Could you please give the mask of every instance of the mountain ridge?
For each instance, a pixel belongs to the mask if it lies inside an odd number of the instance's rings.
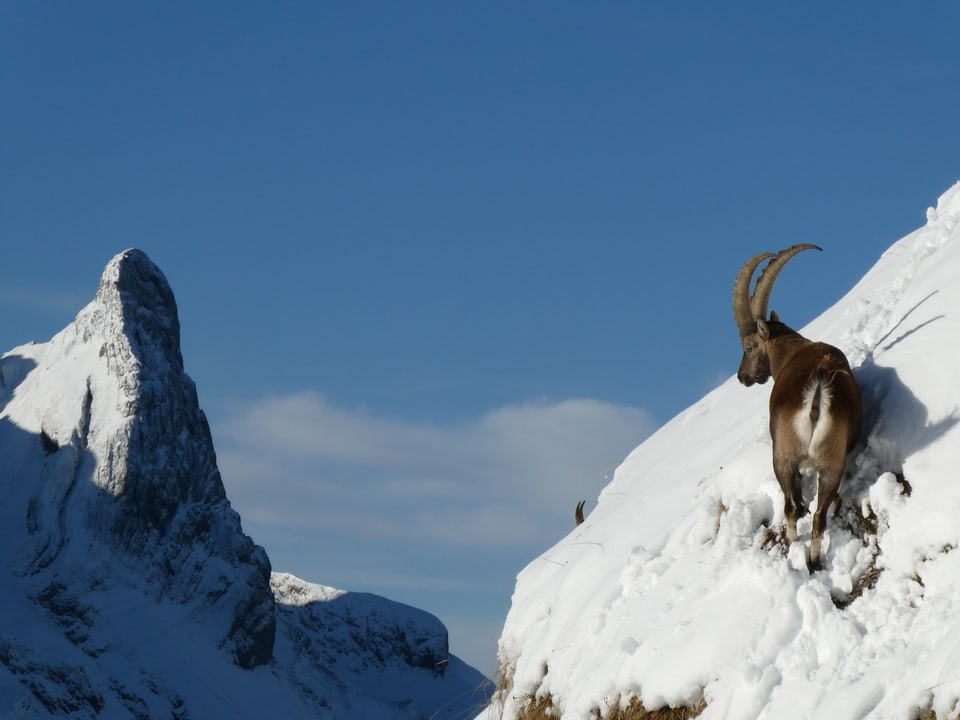
[[[387,637],[400,626],[429,638],[440,670],[409,662],[403,642],[382,645],[379,654],[398,658],[370,672],[341,672],[329,654],[316,652],[325,637],[305,620],[324,615],[321,596],[302,606],[288,604],[285,589],[303,581],[289,579],[278,586],[265,550],[247,536],[224,491],[207,419],[199,406],[195,385],[183,369],[176,301],[164,275],[142,251],[130,248],[108,262],[94,298],[67,327],[48,342],[19,346],[0,358],[0,534],[9,580],[0,592],[7,621],[0,631],[0,713],[5,717],[261,717],[455,717],[478,698],[466,697],[483,679],[447,653],[446,629],[426,612],[411,621],[409,612],[393,602],[378,598],[376,617],[367,623],[371,634]],[[373,658],[371,648],[348,638],[340,644],[341,660]],[[388,665],[396,677],[383,676]]]
[[[943,194],[922,227],[892,245],[865,276],[831,308],[799,330],[804,336],[836,345],[847,353],[864,393],[866,420],[860,443],[848,459],[849,476],[841,486],[842,512],[828,524],[824,571],[808,574],[804,557],[810,538],[810,516],[800,522],[800,539],[787,549],[782,539],[783,498],[772,472],[766,389],[742,388],[734,377],[674,418],[626,457],[585,522],[521,571],[500,643],[502,684],[495,705],[484,717],[520,718],[545,705],[566,719],[607,717],[635,702],[646,708],[695,708],[701,718],[851,718],[955,717],[960,707],[960,557],[960,486],[949,481],[960,461],[960,384],[954,370],[960,339],[960,183]]]

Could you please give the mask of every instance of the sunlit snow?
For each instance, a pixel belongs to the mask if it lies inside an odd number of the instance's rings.
[[[473,713],[487,696],[482,675],[449,654],[446,628],[433,615],[380,597],[325,588],[284,574],[273,574],[265,551],[242,531],[240,520],[225,495],[208,426],[182,362],[176,303],[164,276],[142,252],[130,249],[109,262],[95,299],[49,342],[18,347],[0,357],[0,635],[0,718],[255,718],[458,719]]]
[[[800,540],[787,551],[782,541],[783,499],[772,470],[767,408],[770,384],[745,389],[733,378],[667,424],[626,459],[584,523],[522,570],[499,646],[503,671],[512,681],[486,716],[513,718],[529,699],[549,697],[564,719],[604,717],[613,705],[639,697],[647,708],[707,704],[700,718],[789,720],[795,718],[910,718],[932,709],[943,719],[960,713],[960,345],[960,188],[958,184],[942,196],[924,226],[893,245],[843,299],[799,332],[846,351],[864,392],[865,429],[848,465],[852,475],[841,486],[842,510],[827,523],[823,570],[810,575],[804,561],[810,538],[810,515],[799,523]],[[817,238],[826,251],[815,262],[830,262],[828,238]],[[740,258],[731,258],[731,284]],[[732,375],[740,356],[730,356]]]

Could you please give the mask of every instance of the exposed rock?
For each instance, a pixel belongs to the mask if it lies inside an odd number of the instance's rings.
[[[176,602],[193,604],[213,621],[222,617],[221,643],[241,667],[253,667],[270,661],[275,630],[272,594],[269,587],[270,566],[265,552],[242,533],[239,517],[226,499],[206,418],[199,407],[195,386],[183,369],[176,302],[165,277],[141,250],[128,250],[114,258],[105,269],[96,296],[67,329],[52,341],[47,363],[64,362],[71,356],[97,354],[97,363],[105,372],[87,378],[73,416],[61,410],[44,415],[45,450],[56,445],[69,462],[55,462],[47,480],[61,486],[60,492],[40,496],[55,505],[44,514],[58,516],[58,525],[70,524],[82,514],[89,529],[157,595]],[[50,566],[54,559],[48,551],[40,566]],[[57,531],[59,548],[67,538]]]
[[[289,718],[451,718],[449,708],[463,708],[459,698],[483,678],[448,654],[445,628],[431,615],[378,598],[348,594],[349,602],[292,604],[282,588],[316,588],[286,575],[276,586],[281,605],[275,601],[268,555],[245,534],[226,496],[206,418],[200,408],[194,383],[183,371],[176,300],[164,276],[142,251],[128,249],[108,263],[95,297],[68,327],[46,343],[20,346],[0,358],[0,565],[11,573],[0,586],[5,622],[0,641],[0,717],[24,718],[165,717],[193,719],[266,715]]]

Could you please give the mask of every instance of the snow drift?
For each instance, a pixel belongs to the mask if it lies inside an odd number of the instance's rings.
[[[734,377],[666,425],[625,459],[584,524],[521,571],[498,650],[505,683],[488,717],[516,718],[533,700],[549,701],[564,719],[604,717],[636,698],[647,708],[706,706],[699,717],[729,719],[852,718],[913,718],[934,710],[939,718],[956,717],[960,709],[960,393],[960,185],[956,185],[928,213],[928,224],[895,244],[842,300],[801,331],[804,336],[834,344],[846,352],[864,392],[865,428],[848,464],[839,516],[830,519],[825,537],[824,569],[812,575],[805,568],[811,516],[801,520],[799,541],[787,551],[782,540],[783,500],[772,470],[767,408],[770,387],[743,388]]]
[[[0,555],[6,575],[0,586],[0,716],[9,717],[332,718],[394,718],[459,717],[483,697],[470,693],[484,682],[482,676],[448,654],[446,628],[431,615],[384,599],[321,588],[286,575],[273,575],[266,552],[245,535],[224,491],[207,422],[198,404],[195,386],[183,369],[176,302],[164,276],[142,251],[128,250],[109,262],[94,300],[50,342],[21,346],[0,357]]]

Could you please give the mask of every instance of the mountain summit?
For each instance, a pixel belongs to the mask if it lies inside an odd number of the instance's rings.
[[[846,353],[863,390],[866,423],[840,491],[842,504],[825,531],[824,570],[810,574],[805,563],[812,525],[809,514],[799,524],[799,541],[787,548],[783,540],[783,498],[772,468],[767,406],[771,385],[745,388],[733,377],[655,433],[623,462],[585,522],[521,571],[499,646],[502,678],[498,701],[486,717],[508,720],[552,715],[566,720],[645,716],[646,712],[670,707],[669,717],[735,720],[828,718],[832,720],[956,718],[960,709],[960,382],[957,371],[960,325],[960,190],[957,184],[927,212],[928,224],[894,244],[846,296],[800,332],[806,337],[834,344]],[[731,317],[731,373],[739,359]],[[743,258],[731,258],[731,285]],[[804,489],[812,509],[815,483]]]
[[[477,698],[451,702],[482,683],[482,677],[448,654],[445,628],[433,617],[384,599],[321,588],[286,575],[273,575],[266,552],[245,535],[223,489],[207,419],[199,407],[195,385],[183,370],[176,301],[166,278],[141,250],[121,252],[107,265],[95,297],[66,328],[48,342],[17,347],[0,358],[0,556],[10,575],[0,586],[4,620],[0,632],[0,717],[214,718],[225,717],[449,717]],[[363,639],[347,630],[362,623],[367,631]]]

